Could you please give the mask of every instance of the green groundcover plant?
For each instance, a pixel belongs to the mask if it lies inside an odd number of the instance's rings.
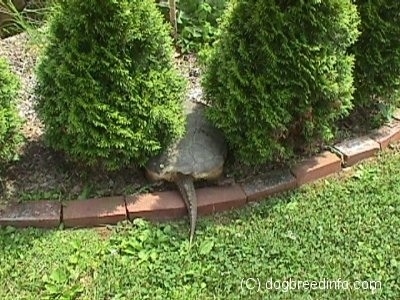
[[[49,40],[37,70],[38,80],[37,92],[38,98],[38,112],[45,125],[47,142],[54,148],[66,152],[70,158],[92,165],[99,165],[109,169],[117,169],[130,164],[143,165],[149,157],[156,154],[175,138],[183,134],[184,122],[182,103],[185,87],[184,79],[173,66],[172,48],[168,25],[163,22],[161,14],[156,8],[154,1],[148,0],[105,0],[95,0],[85,1],[60,1],[59,6],[50,21]]]
[[[177,16],[177,28],[178,34],[176,44],[179,49],[182,53],[196,53],[203,50],[203,47],[210,47],[215,40],[218,28],[218,21],[222,14],[229,0],[176,0]],[[165,0],[155,0],[166,21],[170,22],[169,5],[169,1]]]
[[[183,52],[197,52],[202,49],[202,47],[212,44],[214,42],[218,26],[218,20],[222,14],[228,1],[224,0],[178,0],[178,7],[179,11],[178,18],[178,29],[179,33],[178,44]]]
[[[357,42],[353,48],[356,60],[354,73],[355,79],[354,83],[356,90],[354,96],[354,104],[357,112],[363,112],[370,125],[376,126],[381,124],[388,119],[394,107],[400,103],[400,1],[394,0],[356,0],[361,18],[361,35]]]
[[[8,64],[5,59],[0,57],[0,163],[4,163],[16,157],[17,150],[22,141],[22,136],[20,131],[22,122],[18,114],[16,99],[20,84],[18,78],[11,71]]]
[[[348,114],[352,106],[353,81],[352,70],[354,63],[353,57],[348,54],[348,49],[355,41],[359,34],[358,29],[359,19],[356,8],[350,0],[306,1],[259,0],[231,1],[232,3],[223,19],[219,40],[206,65],[204,85],[207,100],[212,107],[208,111],[209,118],[218,127],[224,131],[231,146],[239,159],[248,164],[254,164],[288,158],[298,151],[310,150],[333,137],[335,121]]]

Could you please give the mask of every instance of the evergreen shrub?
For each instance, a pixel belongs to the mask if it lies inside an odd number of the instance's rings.
[[[152,156],[157,154],[169,144],[173,139],[182,135],[184,131],[184,117],[182,103],[185,90],[185,81],[174,66],[172,42],[168,25],[164,21],[153,0],[70,0],[61,1],[50,22],[48,45],[37,69],[38,81],[37,89],[38,101],[37,109],[46,129],[46,139],[53,148],[64,151],[72,159],[90,165],[101,166],[110,170],[117,170],[130,164],[142,165]]]
[[[289,158],[299,151],[309,150],[317,144],[328,140],[333,137],[335,121],[348,114],[352,106],[353,81],[352,72],[354,61],[348,50],[358,36],[359,17],[355,5],[349,0],[303,1],[261,0],[233,0],[222,22],[219,39],[206,65],[206,73],[203,83],[207,100],[211,106],[207,114],[213,123],[224,131],[232,149],[239,160],[250,165]]]
[[[5,163],[15,158],[18,148],[22,142],[22,135],[20,130],[22,123],[21,119],[18,114],[16,98],[20,87],[20,83],[16,75],[13,74],[8,64],[4,58],[0,58],[0,163]]]
[[[364,113],[365,120],[369,120],[369,125],[376,126],[381,124],[389,118],[393,108],[399,105],[400,99],[400,1],[396,0],[356,0],[361,19],[361,34],[353,49],[356,60],[355,64],[354,83],[356,90],[354,94],[354,99],[355,111]]]

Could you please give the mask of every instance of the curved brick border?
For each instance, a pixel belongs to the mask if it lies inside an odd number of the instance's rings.
[[[303,160],[291,169],[278,170],[252,179],[243,183],[230,186],[201,188],[196,190],[198,198],[198,208],[199,216],[241,207],[252,201],[262,200],[268,197],[300,186],[341,171],[343,167],[351,166],[363,160],[374,156],[390,144],[400,140],[400,110],[395,113],[394,121],[372,132],[368,135],[341,142],[332,148],[334,153],[327,151],[308,159]],[[186,214],[186,209],[177,190],[136,195],[121,196],[70,201],[64,205],[54,201],[42,201],[26,202],[9,206],[0,211],[0,226],[55,228],[62,223],[66,227],[87,227],[114,224],[126,219],[131,220],[138,217],[156,221],[183,218]]]

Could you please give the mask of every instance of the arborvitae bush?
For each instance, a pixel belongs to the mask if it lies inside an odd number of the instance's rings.
[[[400,1],[396,0],[377,0],[373,1],[365,0],[356,0],[361,18],[361,35],[353,48],[356,60],[354,77],[354,83],[356,90],[354,94],[354,104],[357,112],[362,112],[371,125],[378,125],[385,121],[394,107],[399,104],[400,100]]]
[[[16,103],[16,99],[20,84],[18,79],[11,71],[7,62],[2,58],[0,58],[0,163],[4,163],[7,162],[15,157],[18,148],[21,144],[22,140],[22,135],[20,131],[22,122],[18,114]]]
[[[102,166],[111,170],[121,168],[129,164],[143,165],[150,156],[156,154],[175,138],[184,133],[184,119],[182,103],[185,87],[185,81],[174,66],[172,41],[169,35],[170,31],[152,0],[83,0],[60,1],[60,5],[50,22],[48,45],[38,67],[38,103],[37,107],[39,114],[45,125],[47,142],[55,149],[64,151],[73,159],[83,162],[88,165]]]
[[[207,99],[211,105],[208,114],[212,122],[224,131],[232,149],[236,152],[236,156],[245,163],[252,164],[287,158],[297,151],[327,140],[333,136],[333,124],[339,118],[347,114],[352,105],[353,82],[352,69],[354,64],[353,57],[348,54],[348,49],[357,39],[359,18],[355,6],[348,0],[300,1],[266,0],[233,1],[224,18],[219,40],[208,62],[204,84]]]

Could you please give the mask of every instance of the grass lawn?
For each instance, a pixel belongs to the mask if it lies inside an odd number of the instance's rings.
[[[339,178],[332,178],[244,209],[199,220],[197,235],[194,245],[189,249],[187,238],[187,222],[154,225],[138,220],[132,224],[126,223],[110,229],[94,230],[59,230],[51,231],[0,229],[0,299],[356,299],[400,299],[400,152],[392,151],[381,155],[376,161],[362,164]],[[380,281],[381,287],[375,283],[362,283],[367,290],[357,289],[340,289],[339,284],[327,290],[306,289],[285,291],[290,278],[294,280],[315,281],[331,280],[342,280],[341,288],[359,281]],[[275,281],[275,287],[281,282],[282,290],[268,290],[271,280]]]

